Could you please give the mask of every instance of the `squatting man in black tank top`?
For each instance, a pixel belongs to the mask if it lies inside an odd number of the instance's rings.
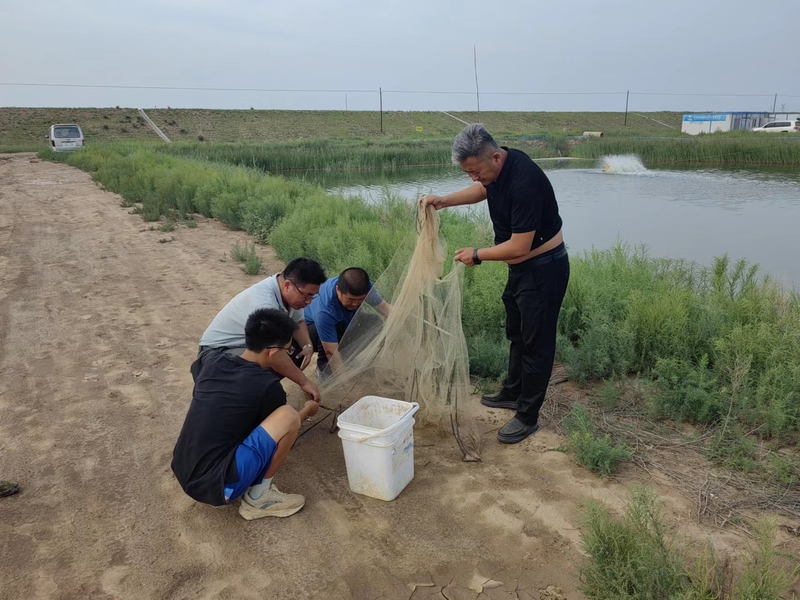
[[[518,443],[537,431],[539,412],[544,401],[555,357],[557,319],[568,283],[570,268],[562,232],[562,224],[553,188],[543,171],[522,151],[498,146],[490,134],[479,123],[467,126],[455,137],[452,159],[476,183],[468,188],[443,196],[428,195],[420,199],[421,206],[431,205],[436,209],[477,203],[486,200],[493,225],[495,246],[485,248],[463,248],[456,251],[454,259],[470,268],[485,261],[502,261],[508,264],[508,279],[502,298],[506,311],[506,337],[511,341],[508,374],[499,392],[482,396],[481,403],[488,407],[516,410],[515,416],[499,430],[498,441],[505,443]]]
[[[290,347],[297,328],[297,322],[282,309],[259,308],[248,316],[244,329],[246,349],[240,356],[215,348],[205,348],[191,366],[194,388],[192,400],[173,453],[172,469],[185,492],[196,501],[216,506],[229,504],[241,498],[239,514],[247,520],[269,517],[286,517],[300,511],[305,501],[302,495],[282,493],[271,481],[297,439],[301,422],[318,412],[318,403],[309,399],[299,411],[289,406],[278,376],[269,369]]]

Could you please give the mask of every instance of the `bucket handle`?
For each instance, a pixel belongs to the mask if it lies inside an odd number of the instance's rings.
[[[386,435],[391,432],[400,427],[405,421],[419,410],[420,406],[417,402],[411,402],[413,408],[408,412],[399,420],[388,428],[372,434],[369,434],[359,439],[349,440],[358,443],[362,443],[374,437]]]

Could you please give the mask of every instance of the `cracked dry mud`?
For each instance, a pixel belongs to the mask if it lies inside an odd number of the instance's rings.
[[[397,500],[387,503],[349,492],[341,443],[324,425],[302,437],[275,481],[282,490],[306,495],[306,507],[292,518],[245,522],[234,507],[213,508],[197,504],[183,494],[169,468],[172,449],[190,401],[192,386],[189,370],[201,333],[222,305],[256,279],[245,275],[228,256],[234,243],[248,238],[213,221],[172,231],[170,244],[158,243],[163,236],[119,204],[119,197],[98,188],[87,174],[65,165],[39,161],[33,154],[0,155],[0,478],[20,480],[22,492],[0,500],[0,598],[51,598],[447,598],[577,599],[580,513],[588,500],[601,500],[621,508],[634,481],[598,480],[556,449],[563,441],[546,426],[535,437],[515,446],[500,446],[493,437],[503,415],[486,413],[476,402],[471,408],[485,434],[482,463],[464,463],[450,434],[416,428],[415,478]],[[671,520],[693,523],[691,502],[660,488]],[[260,248],[268,273],[281,268],[270,248]],[[714,540],[725,546],[741,543],[733,534],[718,531]],[[301,402],[297,389],[288,384],[292,404]]]

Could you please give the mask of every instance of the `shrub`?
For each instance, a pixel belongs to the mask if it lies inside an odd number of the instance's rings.
[[[716,376],[709,368],[708,358],[703,356],[698,364],[693,364],[687,360],[672,357],[659,359],[653,373],[661,391],[652,397],[657,416],[678,420],[684,420],[697,424],[709,424],[719,421],[723,411],[722,396]]]
[[[622,461],[630,459],[632,452],[623,444],[615,445],[608,434],[600,436],[595,433],[593,422],[591,417],[584,406],[579,403],[575,403],[570,414],[564,418],[563,425],[569,436],[568,449],[575,452],[575,460],[586,468],[602,477],[607,476],[616,471]]]
[[[774,547],[777,531],[777,523],[772,519],[767,519],[758,523],[756,527],[756,547],[749,556],[744,571],[734,587],[734,600],[779,600],[785,597],[785,592],[797,579],[800,572],[796,567],[790,571],[785,570],[780,563],[780,556]],[[796,556],[791,559],[796,562]]]
[[[241,246],[238,240],[231,251],[231,256],[234,261],[243,263],[253,256],[257,256],[255,249],[255,244],[248,244],[246,243]]]
[[[680,554],[671,547],[671,538],[664,525],[660,507],[654,492],[642,487],[637,487],[631,493],[631,498],[624,516],[616,517],[605,505],[591,504],[587,510],[585,526],[581,533],[581,543],[588,558],[578,567],[583,581],[581,589],[590,600],[658,600],[674,598],[686,587],[687,582]]]
[[[728,560],[719,561],[709,541],[698,557],[690,563],[681,548],[686,546],[685,542],[677,540],[667,531],[655,492],[643,487],[636,487],[632,491],[624,516],[618,517],[602,504],[592,504],[587,508],[581,542],[587,557],[578,565],[582,580],[581,590],[591,600],[779,600],[800,575],[798,568],[788,569],[787,564],[797,563],[797,558],[779,553],[775,548],[777,526],[770,517],[755,524],[756,544],[746,555],[744,571],[736,578]]]
[[[484,332],[476,335],[468,342],[469,351],[470,373],[478,377],[497,377],[497,373],[504,373],[508,365],[509,355],[508,343],[504,340]]]
[[[256,275],[261,272],[262,266],[262,261],[261,257],[254,253],[249,255],[242,266],[244,272],[250,275]]]

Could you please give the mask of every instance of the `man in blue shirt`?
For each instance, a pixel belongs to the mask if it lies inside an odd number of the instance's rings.
[[[365,301],[384,317],[388,317],[390,305],[383,300],[373,286],[366,271],[357,267],[352,267],[345,270],[338,276],[328,280],[321,285],[319,293],[304,311],[304,317],[314,349],[318,353],[317,372],[318,378],[330,362],[331,370],[336,371],[341,365],[341,360],[337,352],[339,344],[358,310]]]

